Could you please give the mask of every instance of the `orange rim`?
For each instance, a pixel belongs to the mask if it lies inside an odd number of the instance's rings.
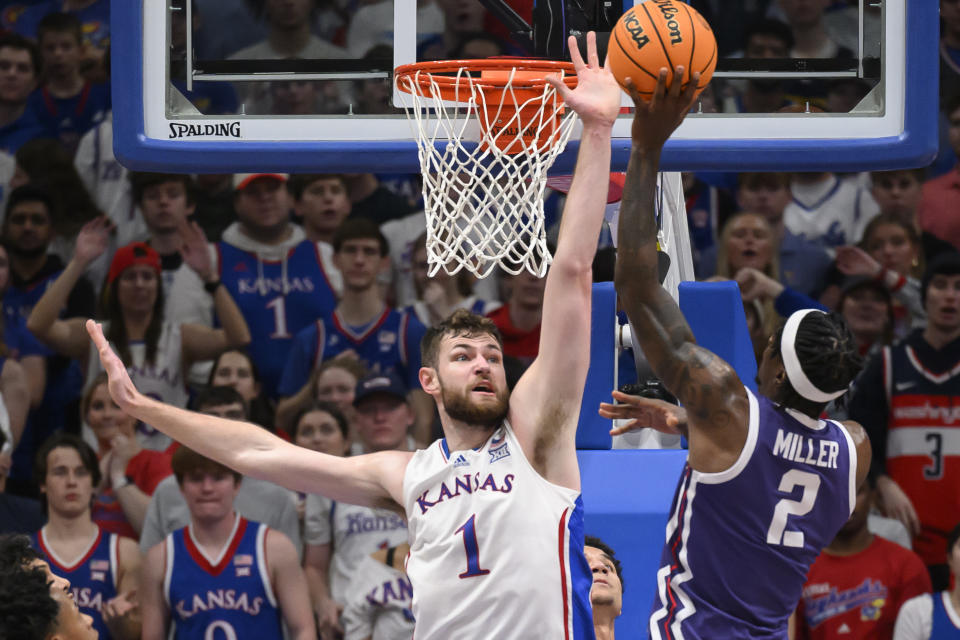
[[[546,82],[546,76],[562,72],[564,84],[571,89],[576,87],[577,79],[572,62],[509,58],[491,58],[489,59],[428,61],[398,66],[395,70],[395,84],[402,92],[413,93],[414,84],[420,96],[430,97],[433,87],[437,87],[443,100],[452,100],[469,97],[471,86],[490,91],[501,91],[507,88],[512,69],[517,71],[509,85],[513,89],[525,92],[544,89]],[[462,73],[463,70],[480,73],[479,77]],[[405,78],[410,78],[408,82],[400,82]]]

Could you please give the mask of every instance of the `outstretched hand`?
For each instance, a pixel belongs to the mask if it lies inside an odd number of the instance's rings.
[[[836,263],[837,267],[844,275],[853,276],[865,276],[876,277],[882,270],[882,265],[867,253],[858,247],[854,246],[842,246],[836,248]]]
[[[140,395],[130,378],[125,365],[113,350],[104,335],[101,325],[92,320],[87,320],[86,327],[88,333],[93,341],[101,362],[102,366],[108,377],[108,389],[112,398],[120,408],[126,411],[136,400]]]
[[[115,226],[107,216],[98,216],[85,224],[81,229],[76,239],[74,247],[74,258],[84,265],[88,265],[104,253],[110,241],[110,235],[115,231]]]
[[[686,413],[683,408],[658,399],[652,399],[623,393],[619,391],[612,391],[612,397],[620,404],[601,403],[599,409],[599,415],[606,418],[617,420],[631,419],[628,424],[611,429],[610,435],[619,435],[645,428],[650,428],[663,433],[674,435],[682,434],[686,419]]]
[[[555,88],[564,102],[576,112],[585,125],[597,125],[611,127],[619,114],[621,90],[609,69],[600,65],[596,44],[596,34],[590,31],[587,35],[587,62],[583,60],[575,37],[571,36],[568,41],[571,57],[578,79],[578,83],[575,89],[569,89],[557,75],[547,76],[546,81]]]
[[[679,79],[683,78],[685,69],[681,64],[675,68],[672,85],[667,89],[668,68],[662,68],[659,73],[657,85],[652,96],[649,100],[640,94],[631,78],[627,78],[625,89],[634,101],[635,109],[632,131],[633,147],[644,150],[659,150],[680,124],[690,110],[696,97],[700,74],[696,72],[692,74],[685,88],[681,91],[681,83]]]
[[[195,221],[188,221],[184,220],[178,229],[181,241],[180,252],[184,260],[197,274],[204,282],[209,282],[215,279],[215,275],[208,247],[207,239],[203,231]]]

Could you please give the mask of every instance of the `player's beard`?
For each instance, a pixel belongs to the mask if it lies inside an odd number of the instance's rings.
[[[471,400],[467,392],[458,391],[445,387],[441,381],[441,397],[445,411],[450,417],[463,423],[468,426],[484,429],[498,426],[507,416],[509,404],[509,393],[506,389],[496,391],[496,402],[480,405]]]

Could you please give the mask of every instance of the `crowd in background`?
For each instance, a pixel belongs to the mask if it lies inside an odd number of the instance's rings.
[[[544,281],[530,275],[428,275],[425,222],[418,175],[253,173],[191,176],[129,172],[113,157],[109,81],[109,0],[0,1],[0,292],[3,312],[0,366],[0,532],[43,532],[51,548],[77,522],[121,537],[121,573],[108,606],[99,607],[103,637],[138,638],[141,608],[132,585],[167,536],[202,517],[204,489],[250,520],[282,533],[302,562],[275,569],[300,575],[323,637],[371,637],[410,637],[410,585],[402,570],[407,525],[389,510],[338,504],[233,474],[122,413],[112,402],[82,322],[97,317],[140,389],[165,402],[228,418],[252,421],[295,444],[338,456],[424,446],[440,434],[431,399],[419,389],[420,337],[458,308],[491,317],[502,332],[508,380],[513,383],[537,354]],[[831,406],[830,418],[859,420],[871,435],[875,466],[850,524],[814,566],[798,612],[798,637],[834,638],[821,598],[845,579],[850,590],[883,583],[886,608],[872,600],[879,637],[889,637],[901,602],[949,582],[947,541],[960,516],[960,454],[954,409],[960,388],[960,207],[960,1],[941,0],[941,150],[932,167],[853,174],[827,172],[682,174],[697,279],[737,281],[757,357],[785,315],[810,306],[843,314],[867,363],[846,400]],[[356,0],[193,0],[193,39],[198,59],[391,58],[393,3]],[[721,58],[850,58],[856,49],[857,3],[819,0],[694,1],[717,33]],[[184,2],[173,1],[171,82],[204,114],[379,113],[389,109],[389,81],[197,83],[189,93],[176,74],[185,45]],[[706,111],[769,113],[791,108],[849,112],[874,89],[866,80],[755,80],[714,82],[697,107]],[[519,53],[477,0],[419,0],[418,59],[478,57]],[[612,280],[615,253],[605,232],[595,266],[595,280]],[[303,603],[278,594],[288,629],[304,630]],[[879,43],[880,8],[864,4],[866,37]],[[562,214],[563,194],[549,191],[545,205],[554,231]],[[875,549],[874,532],[918,553]],[[621,379],[644,387],[627,355]],[[918,443],[909,434],[913,427],[929,427],[934,437]],[[532,2],[512,2],[523,15]],[[868,552],[897,562],[865,559]]]

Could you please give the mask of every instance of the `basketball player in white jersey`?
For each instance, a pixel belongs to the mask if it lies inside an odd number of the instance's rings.
[[[620,89],[608,70],[600,65],[592,32],[585,63],[571,37],[570,47],[579,83],[571,92],[554,77],[549,80],[584,124],[578,160],[553,263],[546,282],[539,355],[510,394],[507,389],[498,332],[484,319],[462,311],[426,334],[420,384],[437,402],[446,438],[417,453],[391,451],[342,459],[295,447],[255,426],[186,412],[146,398],[135,389],[95,322],[87,325],[111,378],[110,390],[123,410],[157,427],[178,441],[242,473],[276,482],[298,491],[323,494],[334,500],[406,511],[412,552],[407,567],[413,587],[417,639],[455,640],[594,637],[588,598],[592,580],[583,552],[580,476],[575,453],[575,434],[589,358],[592,263],[606,203],[606,192],[592,187],[609,181],[611,129],[619,111]]]

